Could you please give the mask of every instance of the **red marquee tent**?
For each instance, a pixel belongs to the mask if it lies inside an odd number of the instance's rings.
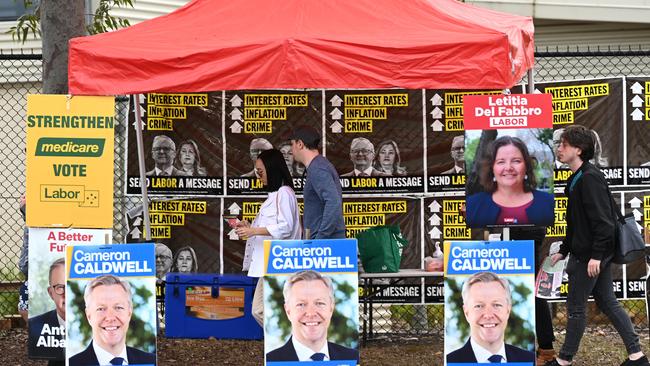
[[[533,65],[533,26],[531,18],[511,15],[474,7],[454,0],[195,0],[174,12],[118,31],[71,40],[69,58],[69,92],[76,95],[110,95],[155,92],[190,92],[243,89],[316,88],[450,88],[463,89],[508,88],[515,84]]]

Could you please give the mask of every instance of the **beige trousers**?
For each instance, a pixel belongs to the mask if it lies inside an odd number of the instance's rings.
[[[254,293],[252,304],[252,314],[255,319],[262,328],[264,328],[264,299],[263,292],[264,282],[263,277],[260,277],[257,283]]]

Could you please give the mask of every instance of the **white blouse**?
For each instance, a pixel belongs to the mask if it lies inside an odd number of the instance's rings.
[[[294,190],[287,186],[282,186],[277,192],[270,192],[267,198],[261,206],[259,212],[252,223],[250,227],[265,227],[271,235],[269,236],[256,235],[248,238],[246,245],[243,268],[244,271],[248,270],[248,277],[262,277],[264,273],[264,261],[263,244],[264,240],[284,240],[301,239],[302,232],[297,201]]]

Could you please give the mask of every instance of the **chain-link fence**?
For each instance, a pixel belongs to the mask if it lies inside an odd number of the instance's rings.
[[[17,314],[18,289],[24,278],[16,266],[21,249],[24,222],[18,210],[19,200],[24,191],[25,173],[25,130],[24,121],[27,94],[41,92],[41,56],[34,54],[0,54],[0,106],[2,113],[2,124],[0,128],[0,150],[2,155],[0,162],[3,173],[0,186],[1,204],[4,218],[2,222],[2,241],[0,247],[0,318]],[[546,81],[647,74],[650,69],[650,51],[636,50],[591,50],[578,52],[570,49],[543,49],[536,53],[535,81]],[[373,311],[362,312],[366,330],[374,336],[385,335],[441,334],[444,321],[442,306],[428,305],[372,304]],[[124,196],[124,176],[126,140],[126,115],[127,97],[116,97],[115,155],[114,242],[124,241],[124,214],[138,204],[138,198]],[[637,325],[647,327],[646,301],[626,301],[625,305]],[[562,307],[553,305],[553,312],[559,324],[563,324],[564,312]]]
[[[24,278],[17,265],[22,244],[24,221],[19,211],[20,196],[24,193],[25,171],[25,130],[23,121],[25,115],[26,95],[32,93],[39,93],[41,89],[41,56],[30,54],[12,54],[10,55],[0,55],[0,99],[1,119],[0,134],[0,159],[3,172],[0,187],[0,206],[2,210],[2,241],[0,245],[0,317],[17,314],[18,289]]]

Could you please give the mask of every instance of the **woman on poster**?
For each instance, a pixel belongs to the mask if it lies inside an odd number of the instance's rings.
[[[294,167],[296,163],[291,148],[291,142],[289,141],[283,141],[278,147],[278,149],[282,154],[284,158],[286,164],[289,171],[292,176],[296,176]]]
[[[479,178],[483,191],[467,196],[467,224],[471,227],[483,227],[491,225],[527,225],[548,226],[554,223],[554,200],[553,195],[536,189],[537,184],[532,159],[525,144],[521,139],[511,136],[501,136],[489,144],[479,171]]]
[[[189,246],[184,246],[177,251],[173,259],[173,265],[172,272],[185,273],[194,273],[198,272],[198,265],[197,258],[195,252],[193,248]]]
[[[293,186],[293,182],[282,153],[276,149],[261,151],[255,163],[255,172],[268,192],[268,197],[262,204],[258,213],[252,223],[245,220],[241,221],[237,224],[236,231],[239,237],[247,238],[243,266],[243,270],[248,272],[248,277],[262,277],[264,273],[264,253],[263,244],[264,240],[280,240],[301,239],[302,231],[300,223],[298,205]],[[263,311],[264,307],[262,290],[264,285],[260,279],[255,290],[252,307],[253,316],[263,328]]]
[[[377,150],[377,155],[375,161],[375,168],[380,171],[388,174],[392,176],[402,176],[406,175],[406,169],[401,164],[401,159],[399,149],[396,142],[392,140],[387,140],[379,143]]]
[[[179,152],[176,163],[177,168],[182,171],[188,176],[205,176],[207,175],[205,167],[202,166],[198,146],[195,141],[189,139],[182,142],[179,147]]]

